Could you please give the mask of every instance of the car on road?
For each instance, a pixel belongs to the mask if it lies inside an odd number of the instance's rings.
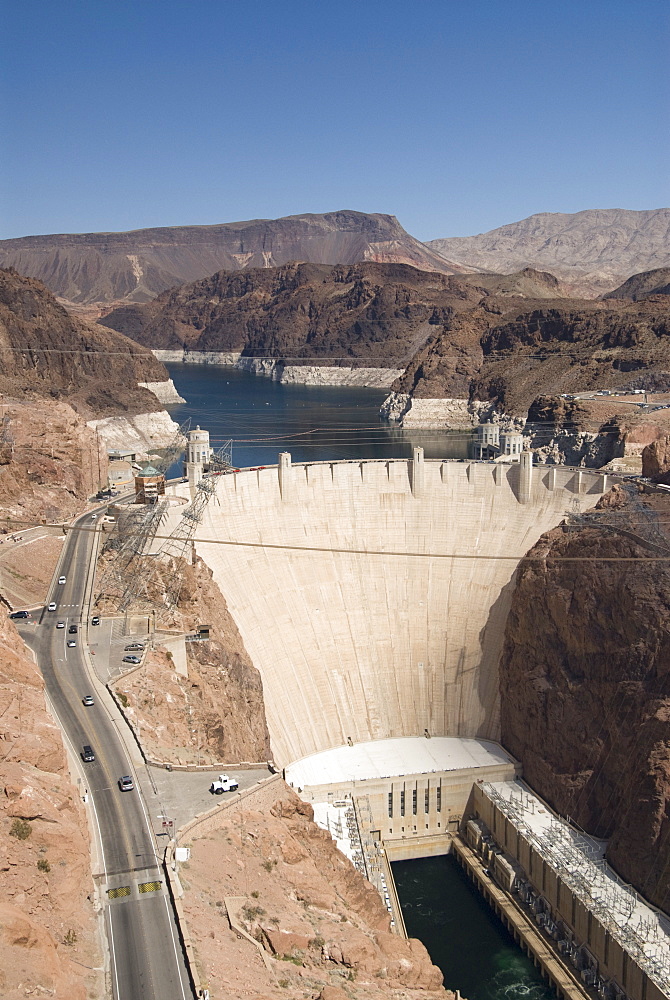
[[[91,520],[96,520],[97,518],[97,514],[92,514],[91,516]]]
[[[90,745],[84,745],[82,749],[81,755],[83,762],[91,762],[96,760],[95,755],[93,750]]]
[[[83,697],[82,701],[83,705],[89,707],[94,705],[94,700],[92,695],[88,694]]]
[[[59,629],[64,629],[65,627],[65,622],[63,621],[58,621],[56,625],[56,628]]]
[[[30,617],[30,612],[26,611],[19,611],[10,613],[9,618],[14,620],[21,619],[26,619]]]
[[[91,620],[91,624],[92,626],[96,626],[100,624],[100,617],[96,615],[97,616],[93,616]]]
[[[71,634],[77,634],[78,630],[78,626],[75,624],[73,624],[69,626],[68,633]]]
[[[77,643],[76,644],[76,640],[71,639],[67,641],[67,647],[71,648],[76,647]]]
[[[66,577],[62,575],[59,578],[58,583],[59,585],[63,585],[66,584]]]
[[[55,601],[53,601],[48,604],[47,611],[51,612],[55,611],[57,606]]]
[[[126,663],[137,664],[141,663],[141,658],[132,655],[122,657],[122,662]]]
[[[145,649],[143,643],[135,642],[125,646],[124,649],[126,651],[141,650]]]
[[[126,775],[119,778],[118,783],[121,791],[126,791],[133,790],[134,786],[133,781],[131,777]]]

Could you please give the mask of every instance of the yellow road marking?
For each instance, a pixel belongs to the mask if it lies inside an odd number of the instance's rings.
[[[159,891],[162,885],[162,881],[152,881],[149,882],[138,884],[138,891],[141,893],[145,893],[150,892]]]

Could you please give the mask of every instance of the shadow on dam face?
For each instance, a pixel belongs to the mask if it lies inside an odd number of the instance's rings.
[[[267,718],[275,761],[282,766],[319,751],[347,743],[424,734],[499,739],[499,695],[497,667],[518,561],[545,531],[559,524],[569,509],[592,507],[609,486],[605,475],[559,467],[531,469],[522,484],[520,468],[498,464],[428,461],[422,464],[420,489],[410,460],[290,464],[289,456],[281,466],[227,475],[219,478],[216,500],[209,505],[198,531],[197,551],[211,568],[263,683]]]

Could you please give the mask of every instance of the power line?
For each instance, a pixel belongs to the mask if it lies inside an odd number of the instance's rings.
[[[556,563],[647,563],[652,564],[670,562],[670,554],[662,556],[609,556],[591,555],[587,556],[513,555],[447,552],[449,553],[349,548],[334,546],[301,545],[255,541],[242,541],[235,539],[203,538],[198,536],[195,541],[200,545],[218,545],[247,548],[306,552],[329,553],[400,558],[442,559],[488,561]],[[33,521],[6,518],[0,520],[10,524],[22,524],[31,527],[46,527]],[[68,531],[87,532],[91,533],[97,530],[94,526],[72,526]],[[153,537],[158,540],[169,540],[171,536],[156,533]]]

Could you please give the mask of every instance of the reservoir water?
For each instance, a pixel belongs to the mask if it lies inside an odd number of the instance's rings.
[[[441,856],[393,863],[392,868],[408,934],[421,940],[428,950],[432,960],[443,971],[445,987],[452,990],[459,989],[466,1000],[549,1000],[556,997],[531,961],[521,950],[452,856]]]
[[[379,408],[389,391],[369,388],[287,385],[229,367],[174,364],[167,365],[177,389],[187,402],[169,408],[171,416],[180,424],[191,416],[193,425],[199,424],[210,432],[211,442],[214,448],[233,438],[233,464],[242,467],[276,464],[279,451],[290,451],[293,462],[367,458],[410,458],[413,446],[421,445],[427,458],[467,458],[469,435],[457,432],[419,431],[405,432],[380,421]]]

